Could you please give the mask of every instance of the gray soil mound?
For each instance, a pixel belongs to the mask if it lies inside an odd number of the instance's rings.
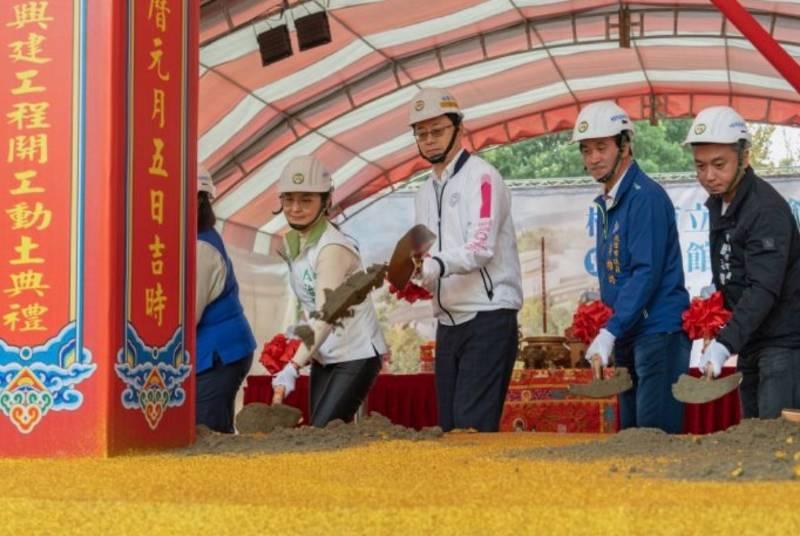
[[[244,406],[236,416],[235,421],[236,428],[240,434],[269,433],[278,428],[293,428],[299,423],[302,417],[302,412],[298,409],[294,407],[282,404],[252,403]]]
[[[798,478],[795,474],[800,463],[800,425],[780,419],[768,420],[748,419],[727,430],[704,436],[682,436],[670,435],[656,429],[627,429],[605,440],[554,448],[542,448],[516,451],[510,456],[546,459],[565,459],[571,461],[601,461],[607,458],[621,458],[627,461],[625,466],[610,463],[608,471],[689,480],[782,480]]]
[[[420,431],[393,424],[386,418],[373,412],[369,417],[353,423],[345,423],[339,420],[330,422],[326,428],[317,428],[306,426],[295,428],[277,428],[269,433],[241,433],[237,435],[216,433],[203,426],[198,427],[195,445],[182,451],[188,455],[221,454],[279,453],[330,450],[358,445],[373,441],[388,440],[432,440],[442,436],[442,430],[437,427],[424,428]]]

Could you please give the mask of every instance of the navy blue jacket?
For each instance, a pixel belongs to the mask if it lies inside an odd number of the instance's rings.
[[[250,356],[256,348],[257,345],[239,299],[239,290],[232,264],[219,234],[213,228],[198,234],[198,239],[207,242],[220,252],[226,265],[226,278],[223,290],[217,298],[207,305],[197,325],[197,356],[196,373],[200,373],[212,367],[214,355],[216,353],[224,364],[229,364]]]
[[[689,306],[689,296],[685,287],[681,253],[673,203],[663,188],[644,173],[634,160],[622,178],[613,205],[608,208],[602,195],[595,200],[598,210],[596,255],[599,281],[602,301],[615,311],[605,328],[622,342],[644,335],[675,332],[682,329],[681,313]]]

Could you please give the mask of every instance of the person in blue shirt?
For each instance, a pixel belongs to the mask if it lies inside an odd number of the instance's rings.
[[[196,424],[206,426],[217,432],[234,433],[234,407],[236,395],[251,366],[256,342],[243,310],[239,297],[239,289],[232,265],[221,237],[214,227],[216,220],[211,203],[215,193],[212,179],[206,170],[201,167],[198,174],[198,227],[196,293],[196,319],[197,325],[196,358]]]
[[[596,253],[601,300],[614,311],[612,316],[587,349],[586,358],[590,360],[597,354],[606,366],[613,351],[616,367],[627,367],[633,381],[633,388],[619,395],[620,413],[620,428],[645,427],[659,428],[669,433],[682,433],[684,407],[672,397],[671,386],[689,366],[690,342],[682,329],[681,313],[689,307],[689,296],[685,286],[674,206],[664,189],[641,170],[633,158],[632,145],[634,126],[627,113],[611,100],[586,105],[577,118],[572,141],[578,143],[586,170],[603,188],[603,193],[595,201],[598,211]]]

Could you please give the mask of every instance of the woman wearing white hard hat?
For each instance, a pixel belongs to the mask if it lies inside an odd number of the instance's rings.
[[[235,397],[250,368],[256,343],[239,299],[239,291],[232,264],[221,238],[214,227],[216,220],[211,203],[215,194],[213,182],[208,172],[201,165],[198,174],[198,228],[196,290],[197,347],[196,380],[196,422],[221,433],[234,433],[233,420]]]
[[[360,256],[354,242],[328,220],[327,213],[331,203],[332,185],[331,176],[314,156],[298,156],[289,161],[279,177],[280,208],[292,229],[285,237],[284,252],[289,266],[290,284],[314,333],[314,342],[311,348],[302,343],[289,364],[273,378],[273,388],[283,387],[286,396],[294,390],[299,371],[310,362],[310,403],[311,425],[321,428],[334,419],[351,420],[366,397],[382,366],[381,356],[388,350],[370,298],[353,308],[354,316],[343,319],[341,328],[335,328],[322,320],[310,318],[313,312],[322,310],[326,299],[325,289],[336,289],[353,273],[362,269]]]
[[[435,231],[437,239],[430,256],[424,259],[418,278],[434,294],[433,307],[437,320],[435,373],[439,422],[445,432],[454,428],[472,428],[485,432],[497,431],[517,349],[517,314],[522,304],[521,271],[511,210],[511,195],[497,170],[478,156],[472,155],[462,148],[462,113],[454,96],[444,89],[427,88],[419,91],[411,101],[409,121],[421,156],[433,165],[431,176],[420,188],[415,198],[415,221]]]
[[[602,184],[603,192],[595,201],[598,210],[596,254],[597,269],[602,301],[613,310],[613,315],[587,349],[586,359],[598,356],[606,366],[613,351],[616,367],[627,367],[633,381],[633,388],[619,395],[621,428],[652,427],[671,433],[682,433],[683,407],[671,394],[671,385],[688,369],[690,344],[681,326],[681,315],[688,306],[689,298],[685,286],[674,206],[664,189],[639,168],[632,155],[633,124],[627,113],[611,100],[590,104],[582,109],[576,121],[572,138],[579,146],[585,167],[595,180]]]
[[[733,354],[738,354],[737,367],[744,374],[740,392],[744,418],[778,418],[783,408],[800,408],[800,243],[800,235],[789,204],[771,185],[756,175],[749,163],[751,137],[744,119],[729,106],[715,106],[703,110],[695,118],[684,143],[692,146],[698,181],[710,195],[706,203],[710,219],[710,247],[713,283],[722,292],[726,306],[734,315],[703,352],[699,363],[702,369],[710,368],[713,375],[718,376],[725,361]]]

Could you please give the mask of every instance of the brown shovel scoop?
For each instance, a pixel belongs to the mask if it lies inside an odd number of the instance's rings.
[[[702,378],[696,378],[684,373],[679,377],[678,382],[672,385],[672,391],[674,398],[681,402],[696,404],[704,403],[721,398],[737,388],[742,380],[742,373],[738,372],[722,378],[714,379],[712,366],[709,362],[706,367]]]
[[[602,361],[599,355],[593,355],[591,361],[593,376],[592,381],[586,384],[569,384],[568,389],[569,393],[575,396],[591,398],[605,398],[619,394],[632,388],[633,384],[628,371],[626,367],[619,367],[615,369],[613,375],[607,379],[603,379],[603,372]]]
[[[395,247],[388,266],[387,280],[398,289],[404,289],[413,275],[420,258],[432,247],[437,236],[424,225],[418,224],[413,227],[400,238]]]

